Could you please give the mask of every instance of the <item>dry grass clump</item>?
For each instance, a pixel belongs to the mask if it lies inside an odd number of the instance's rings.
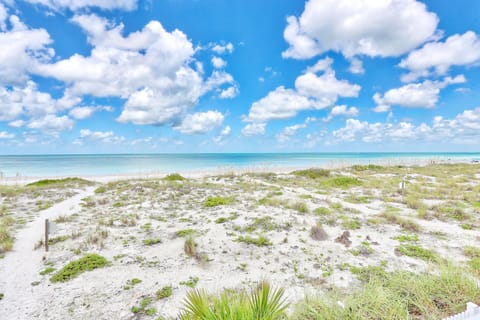
[[[408,230],[414,232],[420,232],[421,228],[419,224],[418,224],[412,220],[401,216],[398,209],[393,207],[387,207],[386,211],[382,214],[383,219],[384,218],[390,223],[396,224],[402,227],[403,229]]]
[[[318,224],[317,225],[312,227],[310,231],[310,235],[312,239],[319,241],[323,241],[328,239],[328,235],[326,231],[323,229],[322,225]]]

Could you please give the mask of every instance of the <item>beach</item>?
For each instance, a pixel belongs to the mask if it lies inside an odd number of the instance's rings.
[[[469,274],[478,275],[478,270],[469,267],[473,259],[471,251],[480,248],[480,165],[470,163],[433,163],[428,161],[415,165],[388,165],[366,164],[312,169],[305,167],[246,168],[188,171],[172,174],[159,173],[100,175],[85,175],[81,178],[38,181],[39,177],[4,177],[1,186],[1,219],[9,218],[8,229],[14,246],[1,253],[0,266],[0,318],[5,319],[171,319],[179,315],[188,292],[196,288],[215,295],[225,289],[250,289],[265,280],[277,287],[282,287],[293,311],[296,303],[307,297],[319,295],[335,290],[347,292],[362,287],[361,272],[362,268],[377,267],[386,272],[405,271],[416,273],[435,273],[440,261],[452,263]],[[57,276],[67,264],[91,254],[104,258],[106,263],[70,278]],[[44,232],[45,218],[54,223],[48,253],[44,248]],[[445,308],[443,317],[452,311]]]

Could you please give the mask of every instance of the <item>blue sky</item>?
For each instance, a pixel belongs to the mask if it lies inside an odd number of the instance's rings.
[[[310,0],[306,1],[274,0],[250,1],[236,0],[0,0],[0,154],[52,153],[217,152],[247,152],[480,151],[480,2],[467,0],[416,1],[412,0]]]

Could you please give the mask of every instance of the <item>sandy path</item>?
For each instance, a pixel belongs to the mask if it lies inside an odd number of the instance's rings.
[[[89,187],[84,190],[81,190],[78,194],[43,211],[41,211],[39,216],[34,221],[29,223],[16,234],[16,238],[12,252],[7,253],[4,259],[0,260],[0,293],[4,293],[4,298],[0,302],[0,319],[32,319],[32,313],[38,314],[42,307],[39,303],[35,296],[40,288],[31,285],[31,283],[38,279],[38,271],[42,262],[42,259],[45,254],[44,250],[34,250],[34,246],[44,235],[44,222],[46,218],[52,220],[61,215],[69,215],[81,209],[80,205],[81,199],[93,194],[94,187]]]

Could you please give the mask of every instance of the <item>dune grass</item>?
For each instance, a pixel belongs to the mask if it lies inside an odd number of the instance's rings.
[[[460,268],[453,266],[442,266],[438,275],[424,273],[418,274],[402,271],[390,273],[373,269],[368,274],[364,273],[364,284],[358,289],[348,293],[337,291],[320,296],[307,298],[297,306],[291,317],[292,320],[312,320],[323,319],[327,320],[368,319],[388,320],[395,319],[440,319],[464,311],[466,302],[480,302],[480,291],[474,280]],[[336,302],[341,301],[344,307]]]

